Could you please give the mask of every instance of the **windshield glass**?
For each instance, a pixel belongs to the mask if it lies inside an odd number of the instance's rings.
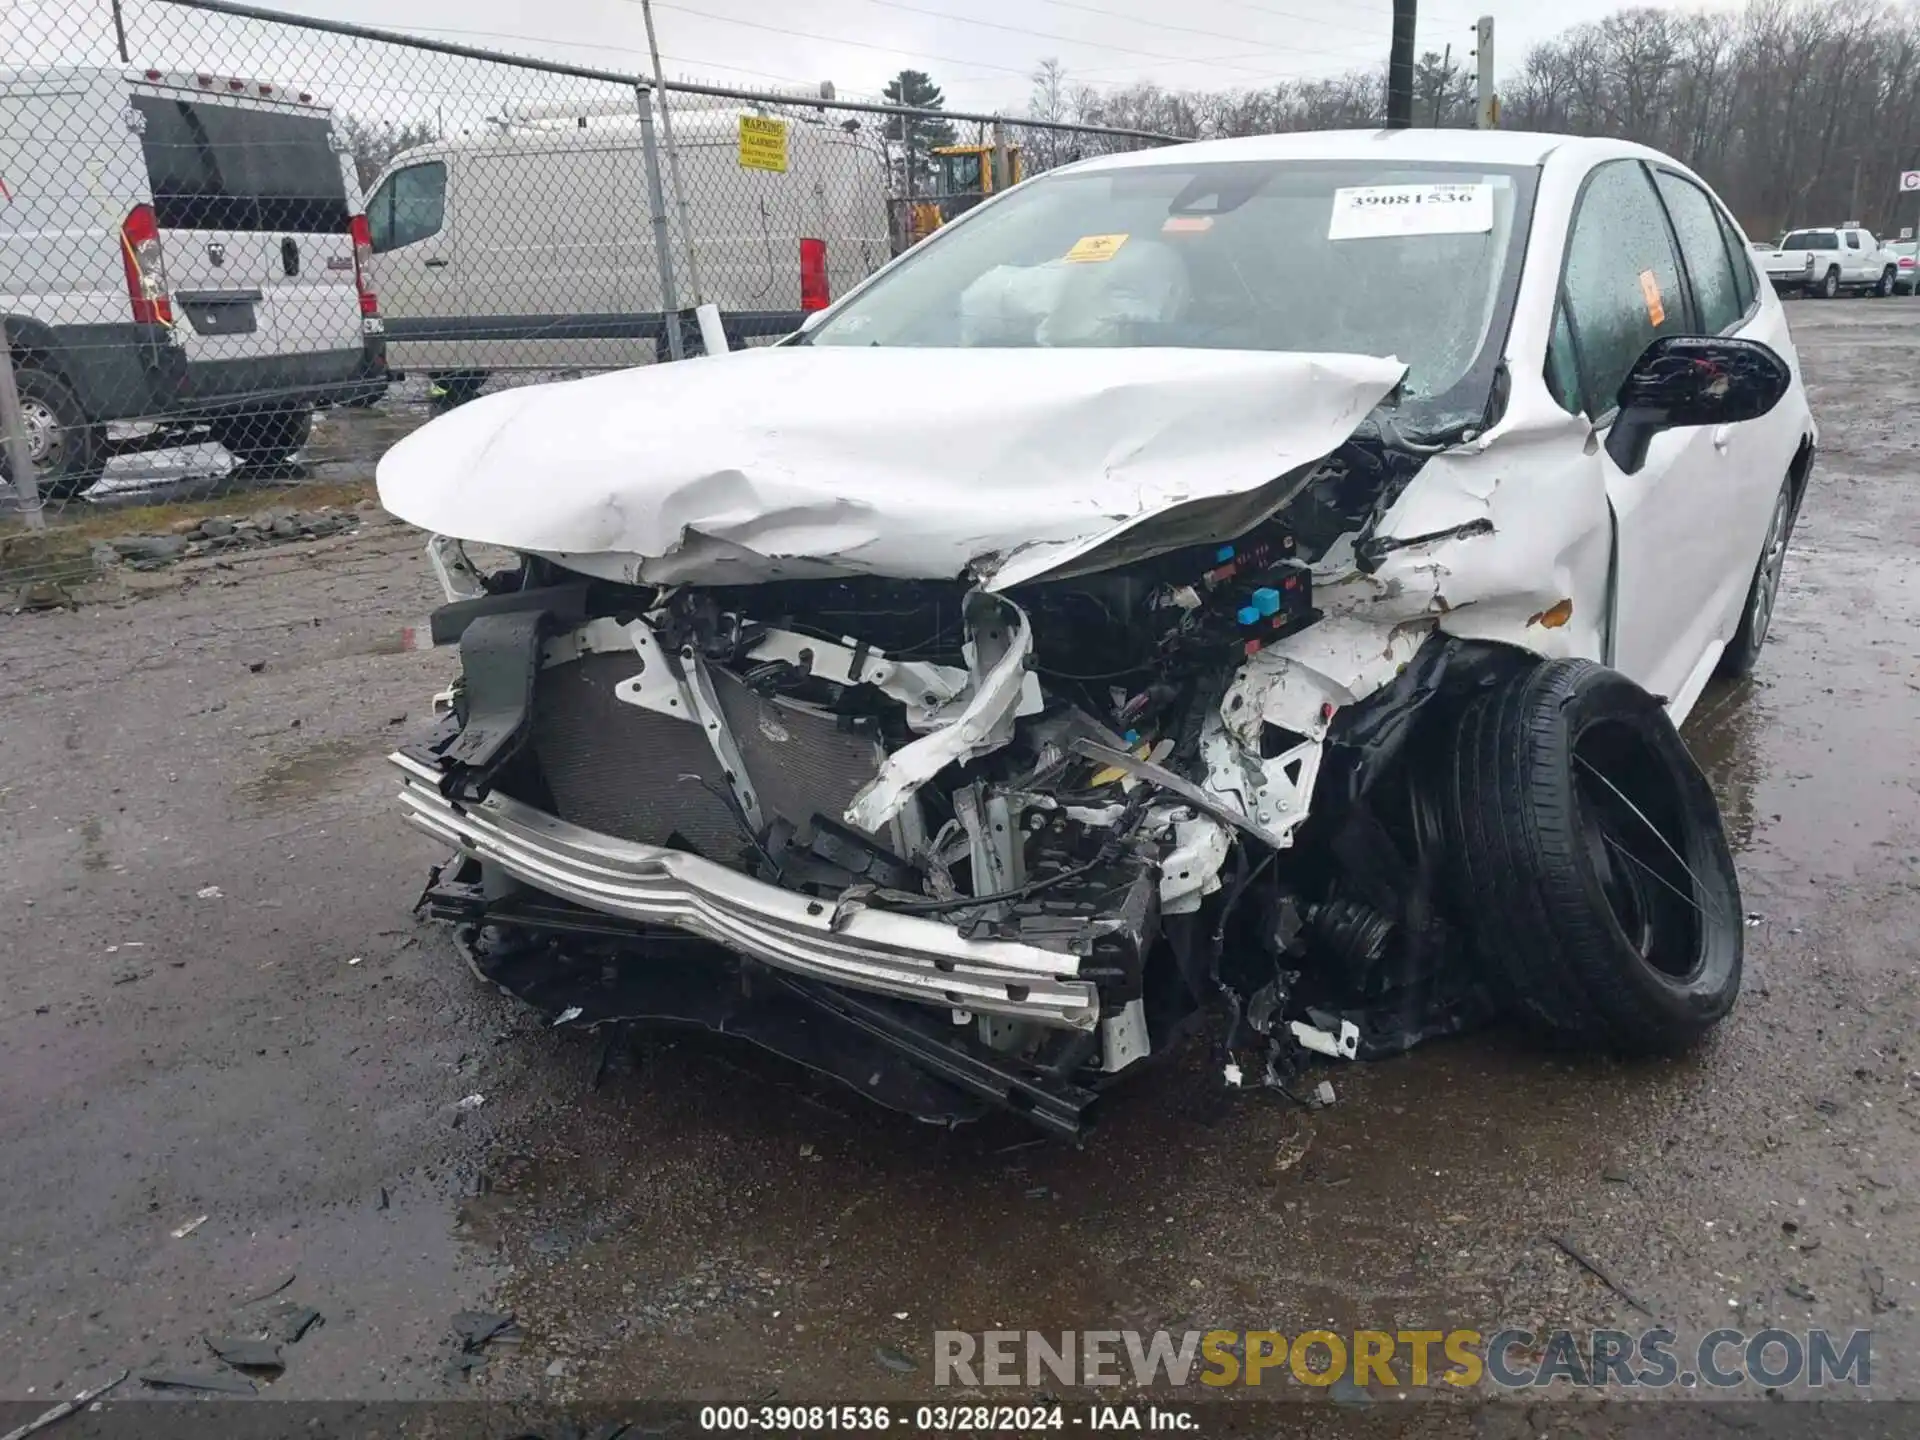
[[[1483,348],[1500,301],[1503,278],[1519,264],[1534,171],[1368,161],[1167,164],[1045,176],[935,238],[810,333],[811,344],[914,347],[1199,347],[1390,355],[1408,364],[1407,398],[1433,398],[1461,380]]]
[[[1838,248],[1838,236],[1832,232],[1802,231],[1789,233],[1778,247],[1784,250],[1796,249],[1805,250],[1832,250]]]

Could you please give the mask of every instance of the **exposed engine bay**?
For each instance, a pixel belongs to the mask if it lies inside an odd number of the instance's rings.
[[[898,1041],[958,1097],[1009,1104],[1070,1135],[1099,1087],[1162,1049],[1197,1016],[1225,1004],[1222,1069],[1232,1082],[1288,1087],[1306,1056],[1379,1056],[1479,1021],[1492,1006],[1435,907],[1431,849],[1408,764],[1411,703],[1496,661],[1412,626],[1386,644],[1315,608],[1316,578],[1362,566],[1376,516],[1419,467],[1419,457],[1359,438],[1317,465],[1285,509],[1231,541],[1183,546],[1128,566],[993,593],[955,581],[852,577],[722,586],[640,586],[583,578],[542,557],[482,578],[440,541],[441,573],[470,592],[434,615],[434,639],[460,645],[463,672],[438,735],[401,755],[416,821],[460,845],[460,861],[427,889],[432,912],[465,925],[483,974],[598,1018],[660,1018],[661,1003],[627,980],[599,997],[606,963],[583,964],[575,991],[554,983],[555,954],[623,955],[622,970],[677,963],[691,930],[746,957],[694,960],[710,984],[751,992],[756,960],[772,965],[775,994],[819,1000],[863,1032]],[[653,901],[577,853],[564,862],[464,831],[446,815],[512,804],[607,840],[686,857],[792,896],[816,935],[798,943],[700,893]],[[1354,673],[1288,656],[1283,645],[1319,628]],[[949,940],[924,964],[898,953],[936,930]],[[1389,693],[1349,706],[1359,670]],[[919,1078],[892,1098],[924,1113]],[[682,974],[667,1019],[690,1008]]]

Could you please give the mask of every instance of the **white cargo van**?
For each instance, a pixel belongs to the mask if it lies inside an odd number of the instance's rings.
[[[374,269],[394,370],[435,374],[455,399],[471,392],[488,371],[505,368],[605,368],[647,363],[665,329],[639,122],[634,117],[590,116],[516,122],[496,131],[420,146],[397,157],[371,187],[367,204]],[[784,172],[741,165],[740,118],[755,111],[676,110],[673,121],[704,297],[718,305],[733,341],[792,332],[804,314],[863,279],[889,258],[886,166],[875,139],[824,121],[786,120]],[[679,303],[690,309],[695,298],[683,259],[676,267]]]
[[[331,111],[312,96],[265,82],[200,73],[66,67],[0,70],[0,308],[26,415],[30,450],[43,495],[68,498],[92,486],[112,452],[198,438],[201,426],[244,463],[284,460],[305,442],[314,408],[362,398],[386,382],[377,305],[365,273],[365,222],[350,159],[335,144]],[[108,421],[159,421],[140,440],[109,441]]]

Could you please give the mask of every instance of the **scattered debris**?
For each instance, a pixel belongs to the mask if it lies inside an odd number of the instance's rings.
[[[1784,1284],[1783,1289],[1788,1296],[1806,1302],[1814,1302],[1816,1297],[1813,1291],[1801,1282],[1790,1280]]]
[[[893,1312],[893,1318],[898,1321],[905,1321],[909,1316],[909,1312],[905,1311]]]
[[[298,1343],[311,1329],[324,1322],[321,1313],[313,1308],[289,1302],[276,1307],[272,1315],[272,1328],[282,1344]]]
[[[203,899],[224,899],[222,889],[217,885],[207,885],[196,891],[196,898]]]
[[[874,1357],[882,1366],[896,1373],[907,1374],[917,1372],[919,1364],[901,1351],[892,1347],[879,1346],[874,1349]]]
[[[247,667],[250,673],[260,673],[264,670],[266,663],[264,660],[249,661]]]
[[[1598,1279],[1630,1306],[1653,1319],[1655,1313],[1643,1302],[1616,1281],[1593,1259],[1577,1247],[1570,1238],[1563,1235],[1554,1235],[1546,1238],[1583,1269]]]
[[[1601,1176],[1602,1180],[1608,1183],[1621,1184],[1630,1184],[1630,1176],[1625,1170],[1611,1167],[1602,1169]]]
[[[1353,1059],[1357,1056],[1360,1040],[1360,1030],[1352,1021],[1341,1020],[1338,1034],[1298,1020],[1289,1022],[1290,1033],[1303,1048],[1333,1058]]]
[[[478,1352],[490,1341],[497,1339],[518,1341],[520,1334],[513,1315],[484,1312],[457,1312],[453,1318],[453,1331],[460,1338],[463,1350],[469,1354]]]
[[[157,1370],[142,1373],[139,1377],[141,1383],[155,1389],[180,1389],[224,1394],[247,1395],[257,1394],[257,1387],[244,1376],[181,1370]]]
[[[347,962],[349,966],[357,966],[363,963],[363,956],[353,956]]]
[[[273,1297],[291,1286],[297,1277],[295,1273],[289,1272],[284,1278],[270,1288],[241,1302],[243,1306],[257,1304]]]
[[[579,1018],[584,1012],[582,1006],[574,1005],[562,1010],[552,1023],[556,1027],[567,1024]]]
[[[217,1337],[204,1337],[207,1345],[219,1359],[238,1370],[266,1372],[276,1376],[285,1369],[285,1362],[281,1357],[279,1345],[273,1341],[240,1337],[221,1336]]]
[[[1750,928],[1760,926],[1764,921],[1764,917],[1757,912],[1749,912],[1744,916],[1746,926]]]
[[[209,1216],[203,1214],[186,1222],[171,1232],[173,1238],[182,1239],[194,1232],[208,1220]]]
[[[470,1111],[480,1108],[484,1103],[485,1096],[476,1092],[463,1098],[456,1103],[455,1109],[459,1111]]]
[[[1277,1147],[1273,1164],[1276,1173],[1285,1173],[1303,1160],[1310,1150],[1314,1133],[1303,1123],[1300,1129],[1286,1139]]]
[[[22,1440],[83,1408],[115,1388],[127,1379],[130,1371],[123,1369],[115,1378],[89,1391],[84,1391],[50,1409],[31,1421],[0,1436],[0,1440]]]
[[[387,1187],[381,1186],[378,1191],[378,1198],[377,1209],[384,1211],[390,1208],[390,1199]]]
[[[564,1358],[556,1358],[547,1365],[544,1372],[547,1378],[555,1379],[564,1378],[568,1371],[568,1361]]]
[[[1336,1093],[1331,1083],[1325,1080],[1321,1080],[1312,1093],[1311,1102],[1314,1108],[1324,1108],[1332,1106],[1336,1101]]]
[[[1886,1276],[1881,1266],[1871,1264],[1864,1267],[1862,1274],[1869,1294],[1871,1310],[1873,1314],[1882,1314],[1897,1308],[1897,1302],[1886,1294]]]

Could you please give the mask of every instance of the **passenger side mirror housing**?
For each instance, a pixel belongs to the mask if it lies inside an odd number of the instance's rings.
[[[1617,395],[1618,412],[1605,442],[1609,454],[1624,473],[1637,473],[1643,466],[1652,437],[1668,429],[1740,423],[1763,417],[1782,399],[1791,381],[1790,369],[1778,353],[1759,341],[1731,337],[1671,336],[1654,340],[1626,376]]]

